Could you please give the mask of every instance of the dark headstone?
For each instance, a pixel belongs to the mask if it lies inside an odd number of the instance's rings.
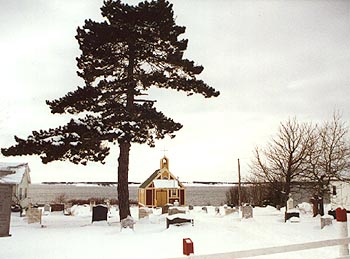
[[[18,205],[15,205],[11,206],[11,211],[14,212],[20,212],[21,211],[21,207]]]
[[[189,210],[193,210],[194,209],[193,205],[189,205]]]
[[[300,216],[299,212],[285,212],[285,222],[290,219],[294,217],[299,218],[300,218]]]
[[[92,215],[92,222],[97,221],[107,221],[108,208],[106,206],[102,205],[98,205],[94,207],[93,206]]]
[[[183,224],[184,223],[191,223],[193,227],[194,225],[194,220],[190,218],[185,218],[185,217],[183,218],[181,216],[171,219],[167,217],[166,220],[166,228],[169,228],[169,225],[173,224],[179,226]]]
[[[330,210],[328,211],[328,215],[334,216],[333,217],[335,220],[336,216],[336,211],[334,210]]]
[[[169,208],[170,208],[174,205],[170,204],[167,204],[163,206],[162,209],[162,214],[168,213]]]
[[[208,212],[207,209],[207,207],[202,207],[202,212],[203,210],[206,214]]]
[[[52,212],[57,211],[64,211],[64,204],[50,204],[51,208],[51,210]]]

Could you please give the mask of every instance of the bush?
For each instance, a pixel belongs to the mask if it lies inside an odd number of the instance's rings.
[[[84,199],[72,199],[67,202],[72,203],[72,205],[79,205],[90,204],[90,202],[95,202],[95,204],[103,204],[107,203],[104,201],[107,200],[107,198],[90,198],[86,200]],[[109,200],[111,205],[119,205],[119,201],[116,199],[108,199]],[[138,203],[138,201],[133,200],[129,200],[130,205],[137,205]]]
[[[272,184],[263,183],[263,184],[256,183],[252,183],[252,184],[241,186],[241,203],[248,203],[254,206],[265,206],[270,205],[272,206],[281,205],[283,200],[282,193],[277,186],[273,186]],[[239,205],[238,186],[232,186],[229,191],[226,192],[226,200],[227,204]]]

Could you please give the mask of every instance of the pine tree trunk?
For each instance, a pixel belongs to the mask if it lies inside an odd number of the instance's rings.
[[[131,146],[130,142],[121,142],[123,143],[119,143],[119,145],[120,151],[118,161],[118,188],[119,212],[120,220],[125,219],[130,213],[129,199],[128,178],[129,158],[130,146]]]
[[[118,190],[119,210],[120,220],[125,219],[130,213],[129,200],[128,179],[129,159],[129,155],[131,144],[130,140],[123,140],[119,142],[120,152],[118,160]],[[129,42],[129,54],[128,77],[128,85],[127,96],[126,109],[131,116],[133,114],[134,104],[134,90],[136,83],[133,77],[134,75],[134,69],[135,55],[134,42]]]

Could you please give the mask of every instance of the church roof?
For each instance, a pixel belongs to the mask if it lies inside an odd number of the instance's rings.
[[[157,170],[147,179],[141,184],[139,188],[146,188],[156,177],[160,171],[160,169]]]

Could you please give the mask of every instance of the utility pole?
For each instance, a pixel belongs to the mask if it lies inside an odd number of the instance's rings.
[[[241,183],[240,168],[240,161],[238,157],[238,204],[240,208],[242,204],[240,203],[242,203],[241,198]]]

